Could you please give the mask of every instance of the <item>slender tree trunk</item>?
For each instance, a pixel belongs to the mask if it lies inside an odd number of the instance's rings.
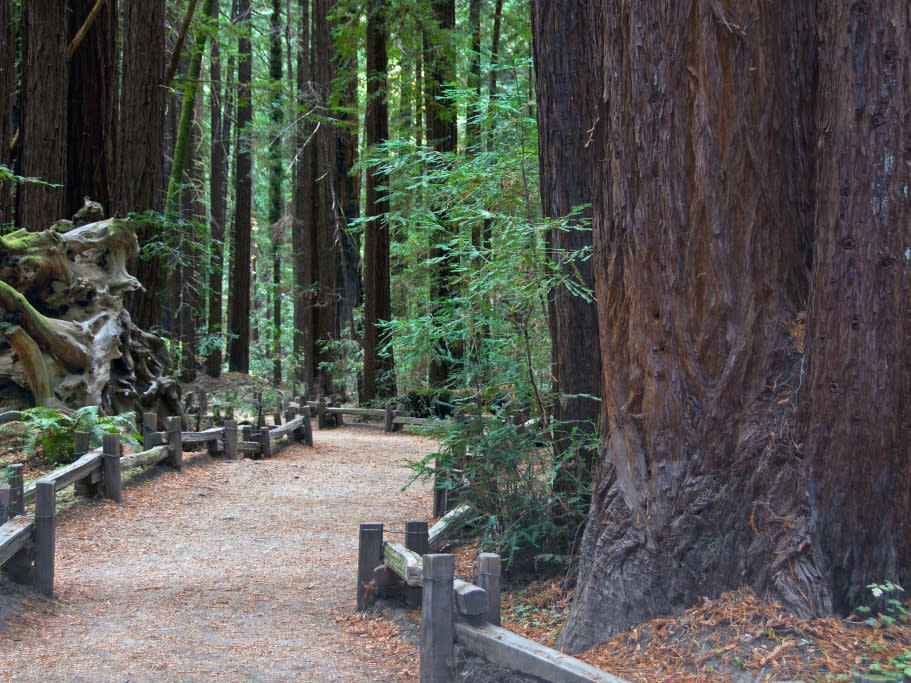
[[[312,127],[309,112],[312,105],[310,55],[310,0],[301,0],[300,39],[297,55],[297,106],[295,130],[295,151],[293,170],[294,175],[292,243],[294,267],[294,351],[296,379],[306,385],[308,394],[314,385],[314,366],[312,361],[313,339],[313,329],[314,239],[313,211],[314,197],[314,145],[310,138]]]
[[[66,181],[67,167],[66,159],[67,101],[69,68],[66,55],[67,43],[67,8],[65,2],[43,2],[39,0],[22,0],[23,23],[22,85],[19,154],[20,158],[20,173],[25,176],[39,178],[44,183],[24,183],[17,191],[17,224],[34,232],[47,229],[58,219],[67,218],[64,186]]]
[[[911,242],[911,70],[911,14],[905,1],[890,0],[876,3],[820,3],[820,68],[814,249],[806,341],[807,360],[800,411],[801,442],[806,456],[810,513],[815,523],[810,545],[837,610],[845,614],[869,595],[866,584],[890,580],[907,588],[911,579],[911,486],[911,323],[909,319],[909,246]]]
[[[228,331],[232,335],[229,345],[229,370],[246,373],[249,369],[250,323],[250,277],[251,255],[252,195],[252,160],[251,137],[252,115],[251,89],[252,73],[252,55],[249,31],[251,21],[249,0],[238,0],[238,12],[243,30],[238,39],[238,82],[236,127],[237,131],[235,184],[235,209],[230,296],[232,300],[228,317]]]
[[[360,233],[348,229],[360,216],[360,175],[353,172],[358,146],[358,96],[357,79],[358,69],[357,56],[336,57],[336,83],[341,82],[339,109],[334,115],[336,119],[337,207],[340,240],[338,258],[339,334],[346,325],[354,335],[354,311],[363,301]]]
[[[120,110],[116,147],[121,152],[115,156],[116,180],[113,184],[111,213],[122,217],[130,213],[160,212],[163,208],[164,186],[164,115],[166,91],[162,86],[165,57],[165,0],[149,0],[142,2],[128,2],[124,4],[122,78]],[[162,263],[157,253],[142,255],[134,265],[134,272],[145,289],[126,295],[125,305],[137,325],[144,330],[160,323],[162,282]],[[146,221],[137,221],[137,236],[141,250],[160,237],[156,224]]]
[[[474,95],[474,102],[468,106],[466,114],[466,149],[471,150],[481,144],[481,122],[480,117],[483,112],[480,107],[481,89],[481,12],[483,0],[469,0],[469,16],[468,21],[471,34],[471,51],[469,57],[468,88]]]
[[[534,40],[541,196],[544,216],[557,219],[567,216],[577,207],[587,206],[577,218],[548,232],[549,255],[561,277],[594,291],[594,279],[590,258],[566,259],[565,254],[592,248],[591,231],[583,227],[581,219],[591,220],[593,169],[598,162],[598,146],[589,143],[599,116],[597,97],[590,96],[601,88],[601,71],[586,66],[602,58],[603,20],[599,13],[588,13],[589,5],[546,0],[532,2],[533,34],[539,36],[549,31],[548,41]],[[590,447],[581,447],[579,442],[597,435],[601,373],[597,312],[593,299],[585,300],[560,283],[548,295],[549,326],[552,343],[552,378],[554,395],[555,455],[562,463],[554,483],[555,490],[568,493],[579,489],[578,482],[590,482],[596,452]],[[581,523],[580,511],[573,504],[558,511],[571,523]],[[582,48],[571,52],[560,47],[565,42],[578,41]]]
[[[391,320],[389,208],[388,189],[389,176],[378,167],[367,170],[365,213],[369,220],[365,225],[364,238],[364,342],[363,401],[372,401],[377,398],[388,398],[395,395],[394,359],[388,331],[382,328],[382,323]],[[389,137],[388,103],[386,0],[368,0],[366,45],[367,103],[365,118],[366,145],[372,147],[384,143]]]
[[[337,201],[337,136],[329,108],[334,71],[334,49],[332,44],[328,13],[333,0],[313,0],[313,39],[312,66],[321,117],[320,125],[315,137],[315,177],[313,241],[311,248],[315,258],[313,273],[316,285],[312,308],[313,322],[313,348],[309,349],[314,379],[310,392],[319,395],[331,395],[335,388],[328,366],[332,359],[328,345],[339,336],[339,300],[337,284],[339,232],[338,215],[334,209]]]
[[[571,613],[558,643],[572,652],[582,650],[639,621],[683,610],[700,597],[748,584],[799,607],[825,600],[814,584],[818,570],[794,551],[810,539],[801,460],[795,449],[793,399],[800,382],[801,353],[787,331],[806,301],[808,290],[804,248],[812,223],[808,166],[812,129],[814,25],[809,3],[717,2],[710,0],[671,2],[592,0],[583,8],[606,20],[603,59],[580,64],[605,74],[576,76],[602,85],[592,140],[599,163],[594,163],[594,263],[602,362],[601,462],[595,477],[592,507],[583,540],[579,577]],[[560,35],[553,23],[535,28],[541,50]],[[561,124],[541,119],[545,133]]]
[[[17,78],[16,63],[16,24],[12,21],[11,0],[0,0],[0,165],[12,171],[14,167],[12,146],[15,133],[13,114]],[[10,225],[14,222],[14,184],[10,181],[0,180],[0,228]]]
[[[67,172],[65,213],[70,216],[83,207],[83,198],[87,196],[100,203],[109,212],[111,205],[116,135],[116,104],[118,100],[117,3],[113,0],[108,0],[70,59],[70,69],[67,122]],[[95,5],[95,0],[70,0],[68,41],[74,39]]]
[[[209,99],[211,140],[209,182],[209,218],[210,234],[209,245],[207,333],[210,339],[223,338],[223,306],[222,301],[226,214],[227,210],[227,154],[230,119],[227,115],[225,101],[227,91],[222,82],[220,42],[214,35],[210,53],[210,74],[211,82]],[[206,358],[206,371],[209,376],[218,378],[221,374],[223,354],[221,344],[215,344]],[[217,18],[219,9],[217,1],[213,9],[213,17]]]
[[[203,174],[201,160],[195,153],[198,145],[197,127],[191,127],[186,144],[192,150],[185,176],[185,181],[180,185],[179,214],[180,227],[177,234],[179,259],[173,268],[175,282],[173,316],[176,327],[175,339],[180,341],[179,365],[181,381],[185,383],[193,382],[197,375],[196,361],[198,345],[197,327],[199,320],[201,297],[201,274],[199,266],[203,256],[200,246],[202,242],[201,226],[205,216],[205,207],[198,189],[202,181]],[[195,118],[201,118],[201,112],[197,112]]]
[[[451,53],[445,46],[455,28],[455,0],[434,0],[433,7],[438,33],[434,36],[433,45],[425,44],[425,63],[430,63],[430,76],[425,80],[428,141],[438,153],[454,153],[457,149],[457,116],[456,105],[451,96],[444,92],[444,87],[455,80],[455,67]],[[430,298],[432,307],[452,297],[453,270],[449,255],[443,244],[449,241],[452,229],[447,212],[442,206],[434,210],[440,228],[431,236],[430,259],[439,259],[440,266],[430,274]],[[431,360],[429,370],[429,382],[432,387],[443,387],[449,385],[453,371],[453,359],[459,355],[458,344],[452,340],[439,339],[439,350]]]
[[[272,10],[270,27],[269,74],[271,83],[272,95],[270,118],[272,125],[269,144],[269,222],[273,229],[272,252],[272,284],[271,288],[273,327],[272,333],[273,385],[277,387],[281,385],[282,379],[281,346],[281,251],[283,239],[279,225],[284,211],[282,190],[283,176],[281,129],[284,120],[281,95],[282,89],[281,0],[272,0]]]

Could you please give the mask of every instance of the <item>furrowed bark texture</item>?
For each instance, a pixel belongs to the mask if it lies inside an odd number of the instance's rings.
[[[812,563],[801,554],[811,540],[801,462],[794,448],[793,413],[802,356],[789,333],[807,296],[804,245],[811,223],[808,163],[812,126],[813,23],[803,3],[619,0],[591,4],[606,20],[601,114],[592,138],[607,161],[597,172],[594,196],[594,253],[602,364],[602,449],[574,603],[559,645],[579,652],[636,622],[685,609],[696,599],[747,583],[774,592],[806,613],[827,601]]]
[[[389,341],[389,334],[380,328],[379,323],[391,320],[390,265],[390,240],[388,220],[385,215],[390,207],[386,188],[390,177],[379,168],[367,170],[365,191],[366,197],[365,211],[368,218],[373,217],[364,227],[364,336],[363,401],[371,401],[377,398],[387,398],[395,394],[394,360],[391,348],[385,349]],[[366,50],[367,104],[365,119],[366,145],[371,147],[386,141],[389,135],[387,88],[387,53],[386,0],[367,0],[367,46]]]
[[[86,195],[107,209],[110,205],[113,177],[113,167],[116,156],[116,104],[118,100],[117,53],[117,3],[113,0],[107,1],[70,60],[70,69],[67,123],[67,174],[65,216],[71,216],[82,207]],[[72,41],[89,15],[96,0],[70,0],[68,41]]]
[[[70,216],[65,211],[67,112],[68,77],[69,71],[66,55],[67,41],[67,13],[66,2],[45,2],[38,0],[26,0],[22,3],[23,25],[22,83],[19,155],[20,175],[39,178],[43,183],[28,182],[20,185],[17,194],[17,225],[32,231],[45,230],[57,220]]]
[[[602,147],[594,142],[596,128],[604,125],[599,118],[597,93],[602,89],[600,62],[602,57],[603,19],[589,4],[565,3],[558,0],[538,0],[532,4],[533,35],[549,32],[549,40],[534,40],[542,205],[545,217],[559,218],[569,215],[577,206],[590,205],[578,217],[590,219],[594,172],[601,162]],[[570,434],[575,430],[578,436],[595,434],[600,408],[597,398],[600,394],[601,367],[596,304],[574,294],[564,285],[557,285],[549,295],[549,324],[552,341],[552,378],[557,400],[554,406],[554,417],[558,423],[556,449],[559,456],[572,447]],[[550,229],[548,242],[552,261],[559,263],[562,276],[594,292],[594,276],[590,259],[566,261],[562,255],[592,247],[591,231],[579,229],[580,221],[575,219],[567,228]],[[558,479],[557,487],[572,488],[572,478],[590,479],[595,454],[591,449],[579,449]],[[560,46],[577,41],[583,49],[568,51]]]
[[[281,349],[281,246],[284,239],[283,230],[278,224],[284,212],[282,187],[283,179],[281,130],[284,120],[281,93],[282,65],[281,32],[281,0],[272,0],[270,26],[269,73],[271,93],[270,118],[272,126],[269,144],[269,221],[273,231],[272,250],[273,261],[271,295],[273,323],[272,334],[273,386],[281,386],[282,376]]]
[[[878,2],[820,3],[820,79],[817,127],[819,134],[815,242],[812,285],[808,319],[806,388],[801,410],[802,438],[809,468],[808,490],[815,529],[813,543],[837,610],[846,611],[861,603],[868,583],[891,580],[907,587],[911,577],[911,366],[911,326],[908,289],[911,253],[911,74],[911,8],[901,0]]]
[[[111,213],[118,216],[149,211],[160,212],[163,208],[165,183],[164,164],[164,116],[166,89],[162,86],[165,64],[165,2],[161,0],[124,3],[122,77],[120,108],[120,121],[117,127],[116,149],[130,151],[115,156],[116,181],[113,185]],[[161,323],[162,262],[158,255],[147,255],[136,260],[132,267],[143,289],[127,294],[126,305],[136,323],[145,330]],[[138,221],[137,236],[141,249],[158,238],[158,226],[149,222]]]
[[[8,0],[1,0],[0,5],[0,165],[13,169],[13,155],[11,146],[15,132],[13,117],[14,96],[16,79],[15,56],[15,36],[16,26],[12,21],[11,10],[12,3]],[[13,204],[14,184],[10,181],[0,181],[0,226],[11,225],[14,219]]]

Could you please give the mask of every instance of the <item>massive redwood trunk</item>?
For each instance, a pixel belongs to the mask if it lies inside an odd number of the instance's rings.
[[[82,207],[85,195],[105,207],[109,208],[114,178],[114,169],[119,79],[118,75],[117,2],[108,0],[98,14],[70,58],[70,68],[67,121],[67,171],[65,215],[72,215]],[[95,4],[95,0],[69,0],[68,19],[69,23],[68,40],[72,43],[88,18]],[[136,125],[131,121],[126,125]]]
[[[911,326],[909,302],[911,223],[911,15],[905,0],[890,0],[874,3],[820,3],[820,79],[817,127],[819,134],[813,272],[807,331],[807,362],[800,417],[801,437],[809,472],[807,491],[815,526],[811,543],[837,610],[846,611],[861,603],[866,584],[891,580],[907,588],[911,579],[911,357]]]
[[[45,230],[58,219],[69,217],[65,209],[67,106],[68,80],[69,72],[66,55],[67,41],[67,8],[65,2],[44,2],[37,0],[23,0],[22,5],[23,47],[22,56],[20,138],[19,145],[19,169],[21,175],[40,179],[43,183],[28,182],[20,186],[17,193],[17,225],[34,231]]]
[[[12,144],[15,132],[13,117],[14,98],[16,78],[15,55],[15,33],[17,24],[12,21],[11,11],[12,3],[8,0],[1,0],[0,5],[0,165],[12,171],[13,163]],[[14,185],[11,180],[0,179],[0,227],[12,224],[14,219],[13,206],[13,197]]]
[[[637,1],[584,3],[605,20],[601,100],[590,138],[596,152],[594,195],[594,262],[602,363],[602,446],[574,604],[560,644],[575,652],[637,622],[686,608],[700,597],[745,584],[775,591],[793,605],[825,607],[813,565],[795,552],[809,537],[802,463],[796,444],[793,410],[802,370],[799,344],[790,333],[807,298],[805,244],[812,222],[808,157],[812,142],[813,25],[805,3]],[[554,29],[541,26],[535,39],[551,40]],[[589,68],[601,69],[601,60],[588,60]]]
[[[591,218],[593,172],[601,152],[593,139],[599,123],[598,98],[590,95],[601,88],[601,70],[593,67],[602,57],[603,17],[586,4],[567,3],[556,0],[537,0],[531,4],[535,35],[550,34],[547,40],[534,40],[534,52],[539,124],[538,128],[541,195],[544,215],[556,219],[567,216],[580,207],[585,207],[575,218],[550,230],[548,236],[550,256],[561,276],[575,286],[594,291],[594,277],[590,258],[567,256],[592,246],[591,232],[582,220]],[[557,456],[568,456],[557,477],[556,488],[573,490],[575,479],[590,480],[595,454],[592,449],[578,446],[580,440],[595,434],[598,420],[601,371],[597,313],[594,301],[573,293],[565,283],[551,290],[548,300],[549,325],[552,342],[552,368]],[[561,47],[577,40],[583,48],[570,52]],[[565,510],[566,515],[573,516],[573,510]]]

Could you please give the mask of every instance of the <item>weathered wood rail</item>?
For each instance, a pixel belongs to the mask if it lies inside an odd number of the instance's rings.
[[[530,640],[500,627],[500,556],[490,553],[480,553],[477,564],[478,570],[473,583],[454,578],[454,555],[417,552],[416,547],[430,548],[427,524],[411,522],[410,526],[423,524],[423,535],[406,532],[406,544],[383,541],[383,525],[379,523],[362,524],[360,528],[358,570],[357,609],[362,610],[379,589],[398,583],[420,591],[421,625],[420,680],[424,683],[440,683],[456,680],[454,643],[499,665],[555,683],[628,683],[622,679],[563,653]]]
[[[270,429],[264,427],[256,431],[255,441],[251,425],[240,427],[244,440],[238,440],[238,424],[232,420],[225,420],[224,426],[197,432],[183,432],[180,417],[165,418],[165,431],[156,431],[157,417],[155,413],[145,413],[143,421],[143,451],[122,456],[120,435],[104,434],[102,447],[88,451],[88,433],[78,433],[76,440],[77,460],[27,485],[22,481],[21,464],[11,466],[7,486],[0,486],[0,564],[14,581],[33,585],[38,591],[48,596],[53,596],[54,556],[57,491],[74,484],[79,495],[92,496],[99,494],[118,503],[121,499],[122,473],[136,468],[162,464],[181,471],[184,447],[205,444],[210,455],[238,459],[245,453],[264,458],[271,457],[284,442],[302,442],[312,447],[313,441],[309,407],[304,407],[299,416],[293,408],[286,413],[287,422]],[[34,516],[26,516],[26,506],[35,505]]]

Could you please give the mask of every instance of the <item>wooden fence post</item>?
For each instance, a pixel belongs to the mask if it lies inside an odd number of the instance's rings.
[[[261,457],[264,459],[272,457],[271,440],[268,427],[264,426],[259,429],[259,439],[261,446]]]
[[[157,431],[157,413],[151,412],[143,412],[142,436],[144,449],[152,448],[152,439],[151,435]]]
[[[5,486],[0,486],[0,525],[5,524],[10,517],[10,499],[11,491],[9,485]]]
[[[405,544],[406,548],[422,556],[428,552],[429,538],[428,525],[426,521],[410,521],[406,522],[405,533]],[[422,589],[419,587],[414,587],[408,586],[405,592],[405,598],[408,605],[416,607],[420,605],[422,600]]]
[[[475,583],[486,591],[487,599],[487,610],[485,616],[487,621],[491,624],[499,626],[501,621],[501,588],[500,584],[501,570],[501,559],[499,555],[494,553],[481,553],[478,557],[478,569]]]
[[[121,451],[120,434],[103,434],[102,466],[103,476],[103,494],[104,498],[112,500],[117,503],[121,503],[121,462],[120,457]]]
[[[11,490],[10,513],[12,516],[25,514],[24,484],[23,480],[21,463],[16,463],[9,466],[8,482]]]
[[[384,432],[389,433],[393,431],[394,421],[394,412],[391,406],[391,402],[387,401],[385,405],[385,413],[384,428]]]
[[[357,597],[356,603],[358,612],[365,609],[371,596],[368,593],[368,587],[373,578],[375,568],[382,563],[383,523],[365,523],[360,525],[358,562]]]
[[[313,447],[313,438],[311,416],[311,410],[309,406],[303,405],[301,409],[301,412],[305,419],[304,421],[305,437],[305,442],[309,447]]]
[[[231,460],[235,460],[239,459],[239,453],[237,445],[238,440],[237,423],[234,419],[226,419],[224,422],[224,439],[225,457]]]
[[[92,481],[92,475],[75,482],[74,489],[76,495],[92,498],[98,495],[98,484]],[[84,455],[90,450],[90,434],[87,432],[77,432],[75,435],[75,443],[74,460],[77,460]]]
[[[422,559],[423,571],[423,591],[421,629],[420,678],[421,683],[442,683],[453,680],[452,672],[454,639],[454,609],[453,602],[454,556],[450,554],[425,554]]]
[[[322,430],[328,427],[325,409],[326,409],[326,402],[324,397],[320,397],[318,400],[317,411],[317,415],[318,429]]]
[[[36,486],[35,543],[35,587],[42,594],[49,597],[53,596],[56,507],[56,495],[55,484],[51,482],[39,481]]]
[[[181,421],[180,417],[173,416],[166,418],[165,423],[167,435],[168,453],[166,464],[172,467],[178,471],[182,471],[182,444]]]

